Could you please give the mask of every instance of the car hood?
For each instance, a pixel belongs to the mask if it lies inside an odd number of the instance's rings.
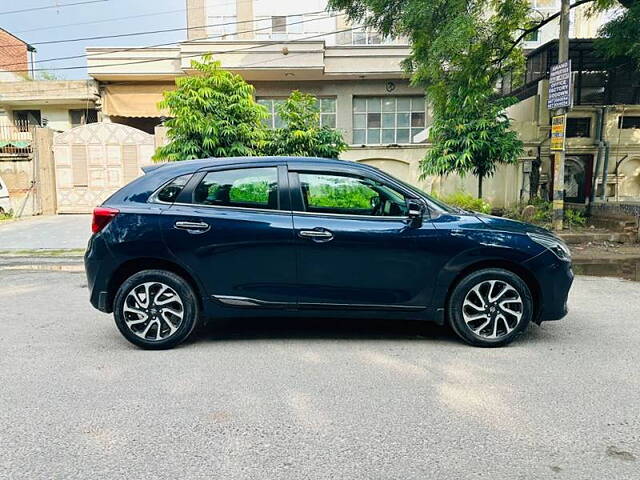
[[[523,234],[532,233],[549,236],[554,236],[552,232],[544,228],[527,223],[495,216],[476,213],[475,216],[484,224],[492,230],[502,231],[512,233],[518,233]]]

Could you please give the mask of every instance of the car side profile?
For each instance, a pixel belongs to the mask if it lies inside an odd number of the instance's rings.
[[[502,346],[514,340],[533,322],[561,319],[567,312],[567,298],[573,279],[569,249],[560,239],[544,229],[519,222],[455,209],[371,166],[340,160],[285,157],[255,157],[194,160],[149,166],[144,175],[125,186],[94,210],[93,233],[84,258],[92,306],[113,315],[123,337],[139,347],[151,349],[170,348],[185,340],[202,320],[277,316],[412,319],[448,324],[463,341],[476,346]]]

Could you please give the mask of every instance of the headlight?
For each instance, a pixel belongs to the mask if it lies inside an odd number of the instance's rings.
[[[571,261],[571,253],[567,245],[562,241],[556,238],[549,236],[536,234],[532,233],[528,233],[529,238],[535,242],[543,246],[553,252],[560,260],[567,261]]]

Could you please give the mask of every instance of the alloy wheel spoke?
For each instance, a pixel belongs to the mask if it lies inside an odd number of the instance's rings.
[[[479,335],[482,330],[490,323],[491,319],[491,318],[487,316],[486,318],[487,318],[486,322],[485,322],[478,327],[474,329],[473,328],[473,332]]]
[[[466,317],[465,320],[466,324],[467,323],[475,321],[482,319],[486,319],[490,318],[489,315],[485,314],[479,314],[470,317]]]

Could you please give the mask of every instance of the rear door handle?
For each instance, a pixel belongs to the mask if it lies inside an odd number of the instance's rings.
[[[210,224],[202,222],[178,221],[173,225],[177,229],[186,230],[192,233],[203,233],[207,232],[210,228]]]
[[[333,239],[333,235],[330,231],[326,230],[300,230],[298,235],[303,238],[310,238],[314,240],[323,241],[328,241]]]

